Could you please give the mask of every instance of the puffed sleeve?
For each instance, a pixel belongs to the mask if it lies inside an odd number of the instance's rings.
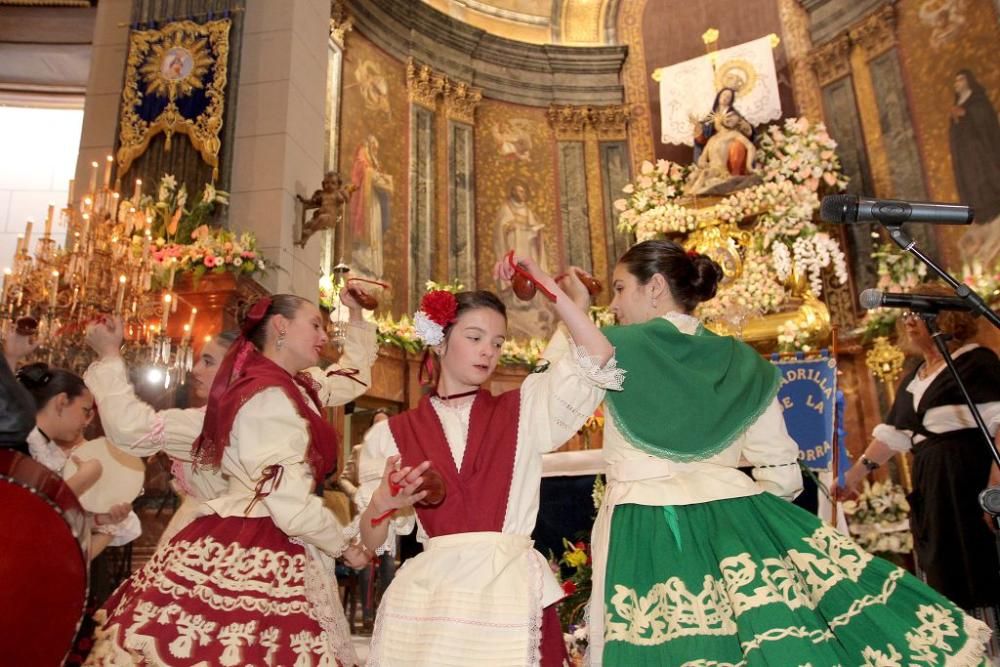
[[[602,402],[607,390],[620,391],[625,377],[625,371],[617,367],[615,358],[611,357],[603,366],[586,353],[585,349],[575,344],[558,328],[542,356],[551,362],[544,372],[530,374],[521,386],[521,425],[532,433],[531,441],[535,443],[540,452],[552,451],[562,445],[576,433]]]
[[[791,500],[798,496],[803,487],[801,471],[798,462],[799,449],[797,444],[790,436],[787,431],[780,403],[775,399],[741,437],[741,449],[743,457],[753,466],[752,476],[764,490],[777,496]]]
[[[323,404],[331,407],[346,404],[366,392],[371,385],[371,369],[377,359],[378,349],[376,335],[376,324],[367,322],[348,322],[343,352],[338,362],[325,369],[315,367],[305,370],[317,384],[319,397]]]
[[[360,532],[361,515],[368,506],[375,491],[381,482],[387,459],[399,453],[387,421],[375,423],[367,433],[362,446],[358,469],[359,486],[354,498],[359,513],[348,532],[352,536]],[[375,550],[379,554],[387,552],[394,555],[397,536],[408,534],[413,531],[416,521],[415,511],[411,506],[397,511],[391,518],[387,520],[389,529],[386,541]]]
[[[324,507],[321,498],[313,493],[315,483],[306,455],[310,438],[306,422],[298,415],[292,402],[281,389],[271,388],[260,392],[244,404],[237,415],[231,435],[231,446],[236,448],[239,463],[258,492],[259,502],[263,504],[277,526],[289,536],[314,545],[331,556],[338,556],[346,547],[344,531],[332,512]]]
[[[163,450],[171,458],[183,461],[191,461],[191,445],[201,432],[204,419],[204,409],[172,409],[157,411],[138,397],[129,381],[125,364],[121,357],[93,362],[85,373],[83,379],[94,396],[100,416],[101,423],[110,441],[127,453],[137,456],[149,456]]]

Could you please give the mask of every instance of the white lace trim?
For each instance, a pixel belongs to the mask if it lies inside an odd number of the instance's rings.
[[[30,454],[33,459],[55,473],[61,473],[69,458],[55,443],[49,440],[42,434],[40,430],[36,427],[29,435],[27,439]]]
[[[307,556],[307,561],[304,573],[304,583],[307,599],[312,603],[317,620],[324,631],[336,657],[345,666],[360,665],[359,659],[354,650],[350,637],[350,630],[342,607],[339,601],[339,594],[332,558],[329,567],[325,566],[322,558],[311,545],[304,544],[296,538],[291,538],[292,542],[303,546]]]
[[[572,355],[576,362],[577,367],[581,371],[583,376],[596,386],[603,389],[613,391],[621,391],[626,373],[625,369],[617,368],[617,359],[613,356],[602,365],[598,358],[589,354],[583,346],[577,346],[571,340],[569,344]]]
[[[95,531],[113,536],[109,546],[121,546],[130,542],[138,538],[141,534],[142,530],[140,520],[134,512],[129,512],[125,519],[117,523],[101,525],[95,526]]]
[[[440,344],[444,339],[444,331],[442,326],[430,318],[427,314],[422,311],[417,311],[414,316],[413,321],[413,325],[415,333],[424,343],[430,346],[434,346]]]

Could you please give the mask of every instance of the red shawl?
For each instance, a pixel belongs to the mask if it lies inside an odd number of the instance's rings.
[[[202,431],[193,446],[193,455],[196,463],[216,469],[220,466],[224,450],[229,445],[231,432],[237,415],[242,406],[259,392],[272,387],[280,387],[308,425],[311,441],[306,455],[318,484],[336,463],[337,447],[337,433],[322,415],[322,407],[311,378],[305,374],[293,376],[259,352],[247,338],[266,316],[271,300],[265,297],[255,304],[248,315],[242,334],[232,345],[223,359],[211,389]],[[304,389],[319,412],[310,408],[299,387]]]

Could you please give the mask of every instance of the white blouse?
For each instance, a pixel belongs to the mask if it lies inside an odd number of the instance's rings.
[[[605,422],[603,449],[608,482],[628,485],[619,489],[618,503],[632,503],[655,506],[694,504],[729,498],[750,496],[765,491],[790,500],[795,498],[802,490],[802,478],[798,463],[799,447],[787,432],[780,403],[775,398],[754,423],[728,447],[714,456],[699,461],[675,462],[648,454],[631,445],[620,432],[609,414]],[[680,313],[669,313],[664,317],[685,334],[694,335],[700,323],[695,317]],[[752,466],[752,479],[736,468],[747,465]],[[668,408],[662,418],[670,418]]]
[[[33,459],[61,477],[65,466],[74,450],[65,451],[54,442],[48,439],[36,426],[28,436],[27,441],[30,453]],[[135,512],[131,511],[121,522],[99,526],[94,525],[94,530],[113,536],[108,546],[121,546],[133,541],[141,535],[141,524]],[[101,484],[100,477],[95,484]]]
[[[272,387],[260,391],[244,404],[237,414],[230,436],[230,443],[223,453],[221,469],[226,478],[227,488],[215,498],[205,500],[204,505],[222,517],[271,517],[277,527],[290,537],[315,546],[330,556],[339,556],[346,547],[343,527],[332,512],[324,506],[321,498],[313,493],[315,481],[306,455],[310,440],[307,422],[299,415],[295,406],[280,387]],[[282,469],[278,484],[266,483],[261,491],[269,492],[250,507],[256,494],[256,488],[268,466],[279,465]]]
[[[603,400],[605,390],[620,390],[624,375],[612,357],[602,368],[581,348],[567,344],[572,350],[543,372],[529,374],[521,386],[518,432],[512,481],[502,532],[529,536],[534,528],[539,507],[542,454],[558,448],[573,436]],[[360,514],[367,506],[383,475],[386,459],[399,452],[387,422],[377,424],[366,434],[359,466],[359,490],[355,497]],[[472,399],[453,407],[433,397],[432,404],[440,420],[456,465],[460,468],[466,448]],[[410,507],[393,515],[387,540],[377,551],[394,551],[397,535],[409,533],[417,523],[419,541],[426,542],[427,536]]]
[[[977,427],[968,405],[962,404],[937,406],[929,409],[925,412],[922,419],[923,427],[932,433],[941,433]],[[908,430],[896,428],[888,424],[880,423],[873,430],[873,437],[883,442],[896,452],[905,452],[910,450],[912,445],[927,439],[923,434],[914,434]],[[912,395],[913,407],[915,413],[926,391],[942,372],[950,373],[946,366],[942,366],[924,378],[915,375],[904,390]],[[991,435],[995,436],[1000,425],[1000,401],[976,404],[978,409]],[[952,354],[953,359],[980,346],[976,344],[969,344],[956,349]]]
[[[205,408],[169,409],[157,411],[137,396],[130,382],[124,361],[120,357],[93,362],[84,375],[84,381],[95,397],[102,424],[111,441],[130,454],[137,456],[150,456],[160,451],[165,452],[175,463],[173,471],[184,490],[200,499],[212,498],[226,491],[228,483],[219,473],[192,465],[192,444],[201,433]],[[317,383],[319,398],[325,405],[334,406],[349,402],[365,392],[371,383],[371,370],[378,353],[375,324],[365,322],[352,322],[348,324],[343,354],[338,363],[326,369],[312,368],[306,370]],[[353,377],[360,381],[329,373],[343,368],[357,369],[358,374]]]

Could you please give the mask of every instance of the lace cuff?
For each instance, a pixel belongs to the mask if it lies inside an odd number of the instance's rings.
[[[911,432],[897,429],[889,425],[883,423],[877,425],[872,432],[873,437],[885,443],[891,449],[897,452],[905,452],[910,450],[912,446],[912,436]]]
[[[109,546],[121,546],[134,540],[141,535],[141,524],[135,512],[131,512],[119,523],[95,526],[95,531],[101,533],[111,535],[112,539]]]
[[[572,357],[575,361],[576,365],[582,376],[589,380],[592,384],[602,389],[613,391],[621,391],[625,377],[626,371],[617,367],[617,359],[613,356],[602,366],[597,358],[589,354],[586,349],[570,341],[569,345]]]

